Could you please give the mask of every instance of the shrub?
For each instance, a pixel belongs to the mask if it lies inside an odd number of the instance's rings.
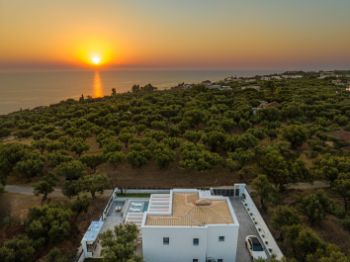
[[[106,157],[108,160],[108,162],[114,166],[116,166],[122,162],[125,158],[125,155],[121,152],[111,152],[109,153],[108,153]]]
[[[302,198],[300,203],[303,214],[305,214],[308,218],[311,224],[313,224],[321,222],[325,217],[327,213],[331,211],[332,207],[332,205],[330,201],[327,196],[322,193],[317,193],[315,194],[311,194],[307,196]]]
[[[164,168],[168,166],[169,164],[175,160],[175,156],[176,156],[175,152],[168,147],[164,145],[160,145],[154,152],[154,157],[157,163],[160,168]]]
[[[66,238],[70,236],[71,230],[70,217],[71,219],[72,214],[71,210],[66,208],[54,206],[44,205],[46,206],[35,208],[31,208],[29,211],[26,222],[26,232],[30,235],[32,239],[37,240],[43,241],[45,243],[58,243],[62,241]]]
[[[214,167],[220,163],[222,163],[222,159],[219,155],[215,153],[211,153],[211,152],[203,148],[203,146],[199,146],[194,144],[189,143],[184,145],[181,149],[181,154],[182,158],[180,162],[181,166],[186,168],[201,171],[210,169]]]
[[[16,237],[5,241],[0,248],[0,261],[9,262],[29,262],[34,261],[34,255],[35,253],[34,244],[32,240],[25,236],[18,236]]]
[[[148,160],[147,154],[141,151],[130,151],[127,155],[127,159],[129,163],[130,164],[134,167],[140,167],[146,164],[147,164]]]

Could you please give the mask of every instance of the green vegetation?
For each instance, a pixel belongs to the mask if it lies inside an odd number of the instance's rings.
[[[319,223],[324,219],[325,219],[327,212],[331,213],[332,209],[332,204],[328,197],[326,196],[322,193],[317,193],[315,194],[311,194],[307,196],[302,198],[301,203],[301,209],[303,213],[307,216],[311,224]]]
[[[121,193],[117,195],[120,197],[133,198],[149,198],[151,194],[147,193]]]
[[[103,194],[104,189],[108,187],[109,183],[109,179],[106,176],[98,174],[94,174],[96,175],[83,176],[83,177],[79,179],[79,183],[82,191],[86,191],[90,193],[91,193],[92,198],[95,199],[96,197],[96,192]]]
[[[0,258],[9,257],[26,241],[33,241],[34,251],[27,252],[39,254],[38,243],[45,245],[60,241],[72,231],[72,222],[80,214],[87,212],[90,203],[82,196],[88,192],[94,199],[97,193],[114,186],[119,186],[119,176],[125,176],[124,185],[131,187],[137,182],[139,187],[173,187],[166,181],[176,174],[181,174],[175,178],[181,186],[199,186],[203,184],[201,177],[206,177],[205,183],[227,184],[237,180],[251,183],[263,213],[287,256],[298,261],[343,261],[348,254],[350,219],[350,159],[349,155],[350,135],[350,94],[331,84],[331,79],[318,79],[317,74],[305,73],[303,79],[286,79],[269,81],[255,80],[260,89],[240,88],[249,85],[242,80],[224,84],[231,86],[232,90],[218,90],[208,89],[203,85],[195,85],[191,88],[159,91],[151,85],[141,86],[135,85],[130,93],[116,94],[98,99],[81,97],[78,101],[70,99],[57,104],[32,110],[24,110],[0,117],[0,188],[10,178],[23,183],[35,182],[35,193],[42,196],[43,202],[48,201],[48,196],[56,186],[62,188],[65,195],[73,200],[70,207],[44,206],[29,212],[25,228],[22,233],[29,232],[27,237],[16,237],[5,241],[0,253]],[[290,183],[311,182],[315,180],[329,181],[329,187],[322,190],[294,190],[290,188]],[[333,230],[340,230],[344,244],[330,237]],[[134,245],[119,247],[128,251],[128,258],[137,259],[133,257]],[[118,255],[112,246],[105,245],[111,258]],[[45,220],[48,210],[60,216]],[[154,177],[144,179],[149,169]],[[53,252],[47,259],[57,256],[57,251]],[[23,137],[30,143],[21,143]],[[10,258],[3,261],[21,261]],[[115,237],[110,232],[109,239]],[[13,141],[7,139],[13,136]]]
[[[101,238],[102,242],[102,253],[104,258],[103,261],[108,262],[116,262],[114,261],[123,262],[140,262],[143,260],[136,255],[136,242],[138,234],[138,230],[136,225],[132,224],[122,224],[115,227],[113,231],[109,230],[102,234]]]
[[[25,222],[25,229],[24,231],[25,235],[16,236],[10,240],[6,240],[0,248],[0,261],[11,262],[27,262],[36,261],[36,256],[51,245],[60,243],[70,236],[73,230],[73,223],[72,219],[73,213],[69,208],[61,206],[46,205],[39,208],[31,208]],[[58,260],[52,260],[52,256],[57,257],[57,255],[57,250],[49,253],[47,257],[48,261],[60,261]],[[62,261],[64,261],[65,255],[61,254]]]
[[[70,219],[72,216],[72,212],[68,209],[62,207],[48,206],[44,206],[40,208],[35,208],[31,209],[28,215],[26,223],[26,230],[29,236],[34,240],[38,242],[38,245],[49,243],[56,243],[60,242],[70,235],[71,229],[71,223]]]
[[[252,185],[255,190],[256,194],[259,196],[260,200],[260,208],[266,211],[267,208],[265,202],[270,201],[270,202],[274,199],[275,191],[274,187],[273,186],[269,181],[266,175],[259,175],[252,181]]]
[[[14,174],[29,179],[46,174],[55,169],[60,177],[67,172],[64,168],[76,168],[71,172],[89,173],[95,173],[101,165],[110,164],[115,167],[121,164],[129,163],[133,168],[140,168],[154,162],[162,169],[173,166],[190,170],[207,171],[222,166],[235,172],[254,162],[258,163],[258,169],[281,191],[286,183],[311,179],[305,160],[302,156],[306,155],[308,162],[329,161],[330,156],[340,158],[344,157],[341,148],[347,146],[331,136],[333,131],[344,130],[346,122],[338,119],[349,120],[348,105],[350,95],[343,93],[340,97],[335,87],[326,80],[320,80],[307,77],[299,80],[283,80],[273,82],[273,93],[270,86],[262,81],[260,90],[248,89],[243,90],[233,81],[231,91],[209,90],[200,85],[184,90],[155,91],[154,86],[134,87],[134,93],[117,94],[97,100],[90,99],[68,100],[49,107],[18,112],[2,117],[1,128],[16,136],[20,132],[25,134],[34,141],[29,146],[12,143],[3,148],[0,153],[8,155],[0,163],[0,169],[3,176]],[[91,153],[88,138],[95,139],[99,147],[98,152]],[[66,180],[74,180],[78,178],[66,173]]]
[[[48,194],[54,191],[54,187],[57,181],[57,179],[56,177],[51,175],[50,177],[49,175],[42,178],[41,179],[41,180],[34,185],[34,193],[35,195],[39,195],[42,194],[42,202],[43,202],[48,199]]]

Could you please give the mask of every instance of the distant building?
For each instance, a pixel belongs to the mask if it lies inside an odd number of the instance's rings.
[[[300,79],[304,77],[301,75],[282,75],[282,78],[287,79]]]
[[[145,214],[141,227],[142,239],[143,257],[145,262],[162,262],[195,261],[199,262],[212,261],[224,262],[225,261],[236,262],[236,255],[239,227],[239,223],[232,207],[227,197],[212,195],[210,191],[204,191],[193,189],[172,189],[169,194],[153,194],[150,199],[148,210]]]
[[[327,78],[330,76],[325,75],[321,75],[317,78],[322,80]]]
[[[345,86],[345,82],[344,84],[341,79],[335,79],[337,80],[332,80],[332,84],[333,84],[337,86]]]
[[[330,77],[334,77],[336,76],[334,72],[332,71],[321,71],[320,73],[320,77],[319,75],[318,79],[326,79]]]
[[[226,83],[235,82],[240,81],[240,78],[235,77],[231,76],[224,79],[225,84]]]
[[[245,86],[241,87],[242,90],[249,89],[254,89],[258,91],[258,89],[259,91],[261,87],[258,85],[248,85],[250,86]]]
[[[215,84],[212,84],[205,86],[209,89],[221,89],[221,85]]]
[[[247,83],[256,83],[256,79],[254,78],[248,78],[250,79],[245,79],[244,82]]]
[[[172,89],[189,89],[193,87],[193,86],[194,85],[185,83],[182,83],[178,84],[178,85],[171,88]]]
[[[272,78],[270,79],[278,80],[282,80],[282,77],[279,75],[274,75],[270,77]]]

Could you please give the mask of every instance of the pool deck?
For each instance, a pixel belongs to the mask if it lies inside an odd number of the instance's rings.
[[[129,205],[131,201],[142,202],[148,201],[148,199],[146,198],[123,198],[121,197],[117,200],[112,202],[111,206],[109,210],[102,229],[101,232],[104,232],[108,230],[113,230],[114,227],[119,225],[123,223],[125,216],[122,214],[126,215],[128,211]],[[118,204],[118,201],[125,201],[124,205],[121,211],[122,212],[116,212],[115,209]]]
[[[101,234],[109,230],[112,230],[117,226],[123,223],[124,222],[124,218],[123,214],[127,215],[126,214],[128,211],[129,206],[131,201],[140,202],[144,202],[150,200],[147,198],[128,198],[118,197],[118,199],[112,202],[105,220],[104,219],[104,224],[101,230]],[[100,258],[102,249],[101,245],[101,241],[99,241],[94,253],[94,258]],[[122,209],[121,212],[116,212],[115,209],[118,204],[119,201],[125,201]]]

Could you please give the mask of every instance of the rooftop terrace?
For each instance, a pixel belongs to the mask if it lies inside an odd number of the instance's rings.
[[[146,218],[145,226],[202,226],[210,224],[230,224],[234,223],[229,204],[226,198],[218,196],[210,196],[200,191],[184,192],[179,192],[175,191],[171,194],[165,195],[160,199],[156,197],[150,201],[149,211]]]

